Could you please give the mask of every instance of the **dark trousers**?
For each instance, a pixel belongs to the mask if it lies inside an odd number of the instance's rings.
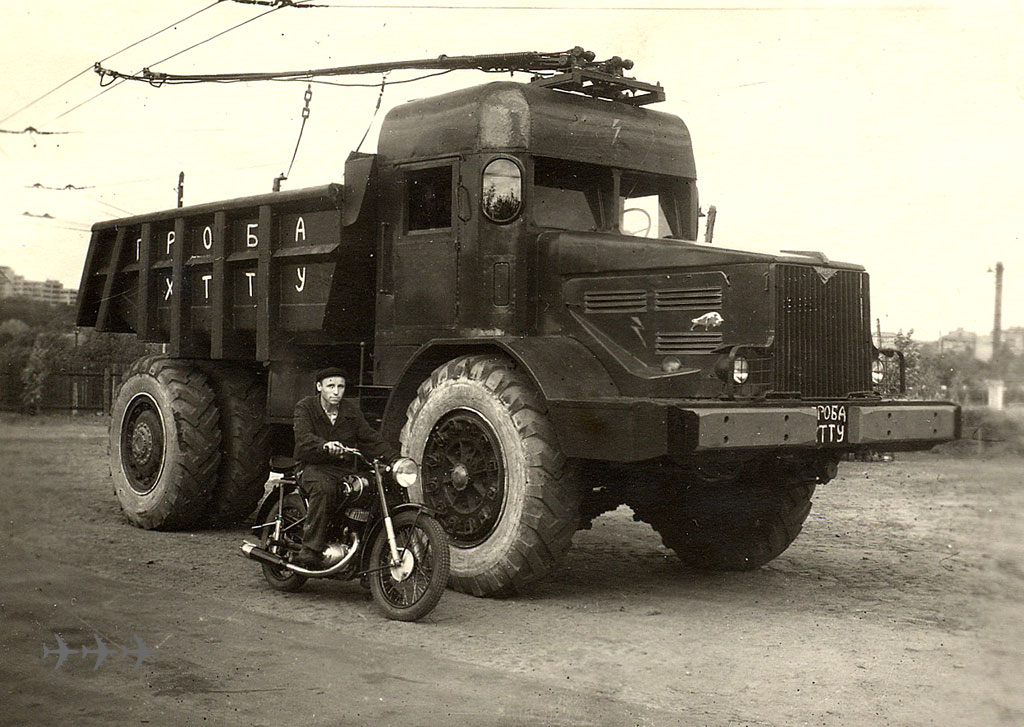
[[[303,547],[321,553],[326,546],[326,532],[329,520],[343,499],[342,490],[343,479],[349,472],[346,468],[328,464],[306,464],[303,471],[300,488],[309,501],[303,533]]]

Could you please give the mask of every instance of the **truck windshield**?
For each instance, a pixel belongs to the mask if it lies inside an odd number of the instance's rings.
[[[614,169],[585,163],[538,157],[535,161],[532,209],[534,223],[539,226],[567,230],[594,231],[615,231],[629,235],[645,237],[679,237],[681,228],[682,198],[686,190],[684,180],[654,174]]]
[[[533,219],[538,226],[570,230],[581,230],[588,231],[609,229],[607,209],[613,193],[613,176],[610,169],[588,164],[539,157],[535,159],[534,174]]]

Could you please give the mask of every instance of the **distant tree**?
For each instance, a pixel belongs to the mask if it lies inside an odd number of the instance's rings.
[[[67,370],[79,371],[84,369],[95,370],[108,366],[123,367],[140,357],[159,350],[159,344],[147,344],[141,341],[133,334],[104,333],[91,330],[79,331],[77,346],[67,352],[67,359],[61,362]]]
[[[31,328],[28,324],[21,320],[16,318],[10,318],[0,323],[0,346],[10,341],[23,336],[29,332]]]
[[[46,395],[47,380],[53,372],[61,369],[61,363],[67,360],[68,352],[73,346],[69,343],[67,335],[56,332],[47,331],[39,333],[36,337],[27,361],[21,372],[22,391],[21,400],[23,408],[30,413],[35,414],[39,412]]]
[[[913,339],[913,328],[904,334],[902,329],[895,335],[892,347],[903,354],[905,370],[906,397],[916,399],[929,399],[943,397],[943,391],[938,368],[933,364],[929,355],[922,353],[921,344]],[[900,397],[898,360],[894,358],[886,362],[886,378],[881,387],[883,395],[889,397]]]
[[[75,310],[73,306],[61,304],[56,305],[24,298],[6,298],[0,300],[0,320],[11,318],[16,318],[28,323],[31,327],[53,330],[70,330],[75,324]]]

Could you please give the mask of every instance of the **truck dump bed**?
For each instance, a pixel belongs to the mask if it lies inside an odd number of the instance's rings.
[[[358,223],[364,184],[351,196],[339,183],[319,187],[234,199],[102,222],[94,225],[79,292],[77,324],[111,332],[135,332],[141,340],[167,343],[170,356],[193,358],[267,360],[294,357],[296,343],[332,344],[373,340],[374,270],[372,233]],[[364,180],[372,167],[372,157],[360,161]],[[346,212],[345,197],[355,197]]]

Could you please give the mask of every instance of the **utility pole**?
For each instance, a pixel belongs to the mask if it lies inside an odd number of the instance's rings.
[[[180,208],[183,206],[183,201],[184,181],[185,175],[184,171],[180,171],[179,174],[177,190],[177,207]]]

